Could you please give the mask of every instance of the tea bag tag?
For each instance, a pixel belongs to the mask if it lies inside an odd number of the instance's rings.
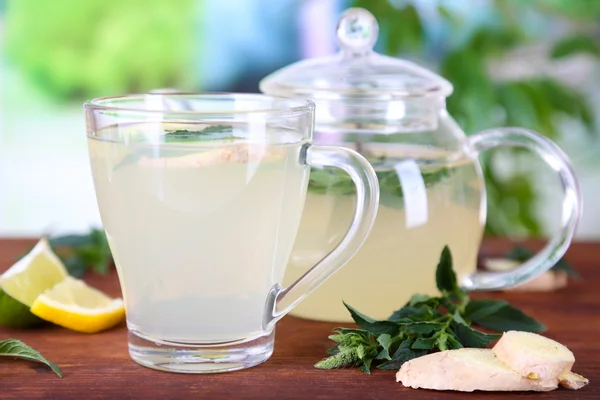
[[[406,228],[414,228],[425,224],[428,220],[428,206],[426,188],[421,172],[417,163],[413,160],[406,160],[395,164],[394,168],[400,181],[402,190],[405,212],[405,224]]]

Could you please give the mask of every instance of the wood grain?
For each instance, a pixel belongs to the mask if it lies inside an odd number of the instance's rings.
[[[326,371],[315,370],[312,365],[321,359],[330,345],[327,335],[337,324],[316,322],[286,317],[278,324],[275,351],[271,359],[259,366],[239,372],[211,375],[186,375],[154,371],[137,365],[128,357],[126,328],[124,324],[110,331],[93,335],[80,334],[57,327],[48,326],[35,330],[11,330],[0,328],[0,339],[10,337],[18,338],[33,346],[62,368],[65,377],[61,380],[46,368],[34,363],[4,359],[0,360],[0,399],[192,399],[362,399],[484,399],[489,400],[515,398],[600,400],[600,265],[600,243],[579,243],[572,246],[567,257],[585,278],[580,282],[571,282],[568,288],[554,293],[477,293],[474,297],[503,298],[530,313],[549,326],[547,335],[567,345],[576,355],[575,370],[592,380],[589,386],[577,392],[559,390],[547,393],[485,393],[477,392],[470,394],[407,389],[394,381],[394,371],[374,371],[371,376],[353,369]],[[25,240],[0,240],[0,271],[6,269],[33,242]],[[107,276],[91,275],[88,280],[94,286],[115,296],[120,292],[115,272]],[[496,255],[507,249],[509,245],[506,241],[486,241],[482,247],[482,254]]]

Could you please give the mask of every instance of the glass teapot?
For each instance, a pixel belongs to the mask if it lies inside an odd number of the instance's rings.
[[[266,94],[309,98],[316,103],[315,143],[347,146],[357,151],[369,160],[376,171],[380,185],[380,201],[377,219],[367,240],[351,261],[290,313],[308,319],[345,322],[351,320],[342,300],[368,315],[377,318],[387,318],[396,309],[404,305],[414,293],[436,295],[435,270],[442,249],[447,244],[452,252],[455,269],[463,286],[470,290],[486,290],[506,288],[522,283],[551,268],[565,252],[571,241],[581,212],[581,198],[578,184],[566,155],[551,141],[529,130],[518,128],[501,128],[489,130],[467,137],[446,110],[445,99],[452,93],[452,85],[441,77],[413,63],[375,53],[372,49],[378,35],[378,25],[372,14],[361,8],[351,8],[341,15],[336,34],[341,48],[334,56],[301,61],[273,73],[261,81],[259,89]],[[526,148],[538,154],[559,176],[563,189],[561,227],[538,254],[513,270],[493,273],[476,271],[478,251],[486,219],[486,198],[482,170],[477,159],[479,153],[496,146],[512,146]],[[346,174],[333,168],[312,168],[302,223],[286,270],[285,285],[293,282],[333,249],[349,228],[354,208],[353,184]]]

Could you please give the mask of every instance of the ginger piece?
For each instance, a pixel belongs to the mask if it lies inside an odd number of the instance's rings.
[[[286,156],[282,150],[272,147],[253,144],[240,144],[236,145],[223,145],[212,150],[174,157],[152,157],[142,156],[139,160],[139,165],[143,167],[154,167],[170,169],[185,168],[196,168],[227,164],[245,164],[251,162],[269,162],[282,159]]]
[[[555,379],[564,374],[570,371],[575,361],[573,353],[565,346],[551,339],[534,333],[515,331],[507,331],[503,335],[492,349],[498,359],[521,376],[530,379],[543,381]]]
[[[485,258],[482,263],[485,268],[491,271],[501,272],[502,271],[508,271],[513,269],[518,266],[520,262],[515,260],[504,258]]]
[[[567,389],[574,390],[578,390],[589,384],[589,380],[581,375],[571,372],[567,372],[559,377],[559,382],[561,386]]]
[[[404,363],[396,375],[396,380],[407,387],[440,390],[451,390],[469,392],[477,390],[484,391],[548,391],[556,389],[558,385],[558,378],[545,381],[528,379],[519,375],[499,360],[490,349],[463,348],[456,350],[448,350],[416,358]]]

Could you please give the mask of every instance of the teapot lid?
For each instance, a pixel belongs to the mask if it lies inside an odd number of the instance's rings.
[[[335,55],[296,62],[269,75],[259,82],[261,91],[267,94],[293,97],[298,96],[316,99],[331,100],[350,98],[354,100],[365,99],[390,100],[395,99],[449,96],[452,91],[452,85],[442,77],[412,62],[379,54],[372,50],[378,35],[378,23],[370,12],[361,8],[350,8],[341,15],[337,25],[337,39],[341,50]]]

